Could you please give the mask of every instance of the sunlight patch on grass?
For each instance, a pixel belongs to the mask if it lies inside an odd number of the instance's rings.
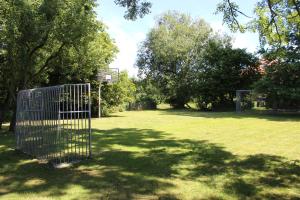
[[[13,150],[14,140],[12,135],[4,134],[0,136],[0,174],[0,199],[119,199],[145,199],[149,200],[168,199],[174,200],[179,199],[187,200],[202,199],[294,199],[300,198],[300,164],[293,160],[300,160],[300,131],[300,117],[294,116],[277,116],[248,113],[237,114],[230,112],[217,113],[180,110],[172,110],[165,108],[157,111],[136,111],[117,113],[112,117],[92,120],[93,133],[92,138],[93,158],[63,169],[54,169],[18,153]]]
[[[34,187],[40,185],[45,184],[45,180],[40,179],[36,178],[34,178],[29,180],[28,180],[24,182],[24,186],[29,187]]]

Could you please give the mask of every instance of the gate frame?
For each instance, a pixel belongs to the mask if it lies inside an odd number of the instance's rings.
[[[92,138],[91,121],[91,94],[90,83],[84,83],[82,84],[68,84],[24,90],[19,91],[17,102],[17,115],[15,132],[16,142],[16,149],[42,160],[47,160],[55,164],[59,164],[67,162],[79,161],[83,158],[90,158],[92,155],[91,142]]]
[[[246,94],[244,93],[250,94],[254,91],[251,90],[236,90],[236,112],[242,112],[241,104],[242,100],[242,94]]]

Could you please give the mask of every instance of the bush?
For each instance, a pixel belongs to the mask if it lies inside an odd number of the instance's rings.
[[[205,52],[199,59],[199,63],[196,67],[198,68],[196,76],[194,95],[198,108],[202,110],[222,111],[225,110],[234,110],[235,106],[235,102],[234,101],[236,90],[243,89],[248,89],[253,83],[259,79],[259,72],[256,63],[256,59],[253,55],[248,53],[243,49],[233,49],[230,44],[223,44],[223,42],[214,41],[210,41]]]
[[[266,107],[274,109],[300,109],[300,63],[279,63],[266,67],[266,71],[264,76],[254,86],[257,92],[265,93],[267,95],[266,102]]]
[[[129,104],[127,108],[129,110],[153,110],[157,109],[157,103],[154,99],[147,97],[143,99],[140,99],[137,101],[133,103],[129,103]]]
[[[135,101],[129,104],[127,108],[129,110],[150,110],[157,109],[157,105],[162,102],[162,97],[159,89],[151,81],[147,79],[142,79],[144,80],[135,80],[136,90],[135,97]]]

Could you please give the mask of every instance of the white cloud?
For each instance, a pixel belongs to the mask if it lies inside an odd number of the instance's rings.
[[[123,70],[127,70],[130,76],[132,77],[137,75],[138,70],[134,67],[136,59],[138,48],[139,43],[145,39],[145,33],[141,32],[135,32],[132,34],[125,32],[120,21],[116,19],[112,19],[108,21],[105,21],[105,24],[109,27],[108,31],[112,37],[113,39],[114,37],[117,47],[118,45],[119,52],[115,60],[110,65],[110,67],[118,68],[122,71]]]

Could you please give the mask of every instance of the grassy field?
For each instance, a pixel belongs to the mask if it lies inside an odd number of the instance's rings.
[[[14,151],[14,137],[6,132],[0,133],[0,199],[157,199],[164,200],[187,199],[195,200],[202,199],[300,199],[300,116],[274,116],[258,114],[214,113],[207,113],[188,111],[159,110],[157,111],[147,111],[118,113],[111,117],[92,120],[93,134],[93,159],[85,161],[68,168],[54,169],[48,165],[40,163]]]

